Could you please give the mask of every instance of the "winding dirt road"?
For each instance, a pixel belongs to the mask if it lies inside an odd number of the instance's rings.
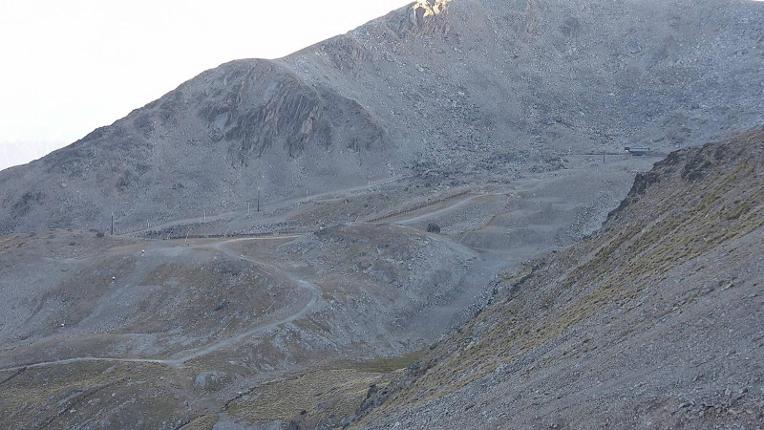
[[[397,182],[407,178],[405,176],[399,175],[388,178],[370,182],[366,184],[348,188],[324,192],[302,197],[292,197],[273,201],[263,202],[264,207],[266,204],[269,211],[286,208],[320,199],[320,198],[333,196],[340,197],[346,197],[351,195],[355,192],[369,190],[381,186]],[[200,217],[193,217],[182,219],[177,219],[166,222],[147,228],[139,228],[135,230],[126,231],[119,235],[127,236],[144,234],[151,231],[159,231],[173,227],[181,227],[191,224],[208,223],[218,221],[231,221],[237,217],[241,217],[248,213],[246,209],[221,213],[211,214]]]
[[[0,372],[9,372],[71,364],[96,362],[158,364],[178,368],[183,367],[185,363],[237,345],[248,339],[265,333],[281,326],[301,319],[314,310],[321,296],[321,290],[313,284],[297,277],[273,265],[239,254],[227,246],[232,243],[259,240],[272,240],[281,239],[285,237],[276,237],[272,238],[243,238],[224,241],[219,243],[200,245],[199,248],[211,248],[221,252],[233,258],[237,258],[257,266],[271,276],[279,275],[289,280],[299,289],[307,291],[310,295],[310,299],[296,312],[282,319],[256,327],[231,337],[222,339],[202,347],[184,351],[174,354],[172,358],[166,359],[139,358],[81,357],[34,363],[1,369]]]
[[[242,242],[300,238],[300,235],[287,236],[240,238],[194,246],[197,248],[204,248],[213,249],[233,258],[246,261],[258,267],[269,276],[285,278],[297,288],[310,293],[310,299],[297,311],[282,319],[263,325],[258,326],[234,336],[222,339],[201,347],[179,352],[166,359],[148,358],[81,357],[35,363],[0,369],[0,372],[8,372],[70,364],[95,362],[136,363],[163,365],[176,368],[180,368],[189,362],[216,352],[232,348],[250,338],[264,334],[283,325],[291,323],[301,319],[313,311],[321,297],[321,290],[315,285],[305,280],[298,278],[276,266],[241,254],[230,248],[230,244]],[[430,202],[424,206],[409,211],[385,216],[380,219],[398,218],[394,223],[404,226],[461,208],[481,197],[493,194],[472,194],[465,192],[463,198],[458,198],[450,204],[439,207],[444,201]]]

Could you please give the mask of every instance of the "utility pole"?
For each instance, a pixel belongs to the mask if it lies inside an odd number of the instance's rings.
[[[112,237],[114,234],[114,223],[115,225],[114,218],[114,212],[112,212],[111,217],[110,234]]]
[[[260,210],[260,199],[261,189],[262,188],[258,187],[257,204],[257,211],[259,214]]]

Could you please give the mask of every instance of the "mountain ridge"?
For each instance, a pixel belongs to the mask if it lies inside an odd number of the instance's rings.
[[[529,163],[515,159],[522,153],[538,160],[573,152],[616,151],[636,141],[666,151],[753,126],[761,117],[762,99],[740,85],[764,86],[756,65],[763,56],[761,29],[755,18],[764,14],[760,4],[739,0],[693,2],[593,2],[458,0],[407,6],[349,32],[276,60],[235,60],[198,75],[154,102],[36,162],[0,173],[0,232],[27,231],[49,228],[105,229],[113,212],[122,230],[210,213],[243,210],[261,188],[264,202],[356,186],[369,181],[428,170],[457,181],[504,171],[511,175],[529,169]]]

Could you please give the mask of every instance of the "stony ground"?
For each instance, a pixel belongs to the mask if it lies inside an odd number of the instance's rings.
[[[764,259],[764,132],[756,131],[727,142],[672,154],[649,173],[639,176],[628,196],[599,233],[573,247],[532,262],[525,271],[502,280],[486,308],[450,336],[434,345],[425,357],[369,402],[353,428],[387,429],[478,428],[759,428],[764,422],[764,369],[760,358],[764,352]]]
[[[431,179],[417,177],[283,202],[277,207],[262,207],[262,211],[209,220],[178,220],[158,234],[148,231],[126,236],[102,237],[95,232],[58,230],[36,234],[18,234],[2,236],[0,289],[3,293],[0,362],[0,382],[6,394],[0,402],[0,421],[22,428],[129,428],[129,418],[139,412],[145,419],[133,428],[251,428],[279,428],[293,421],[305,428],[337,425],[353,413],[366,396],[369,385],[383,387],[422,354],[418,352],[470,317],[497,275],[547,251],[568,244],[594,230],[627,191],[636,170],[646,170],[658,158],[608,157],[603,164],[601,157],[570,157],[562,168],[499,180],[480,178],[475,186],[438,184]],[[164,238],[182,231],[205,234],[248,225],[252,231],[275,230],[286,224],[294,233],[250,237]],[[440,226],[440,234],[426,232],[430,223]]]

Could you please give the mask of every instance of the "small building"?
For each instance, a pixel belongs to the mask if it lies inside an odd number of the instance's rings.
[[[649,153],[650,149],[648,147],[642,146],[632,146],[628,147],[625,147],[625,150],[632,155],[637,156],[643,156]]]

